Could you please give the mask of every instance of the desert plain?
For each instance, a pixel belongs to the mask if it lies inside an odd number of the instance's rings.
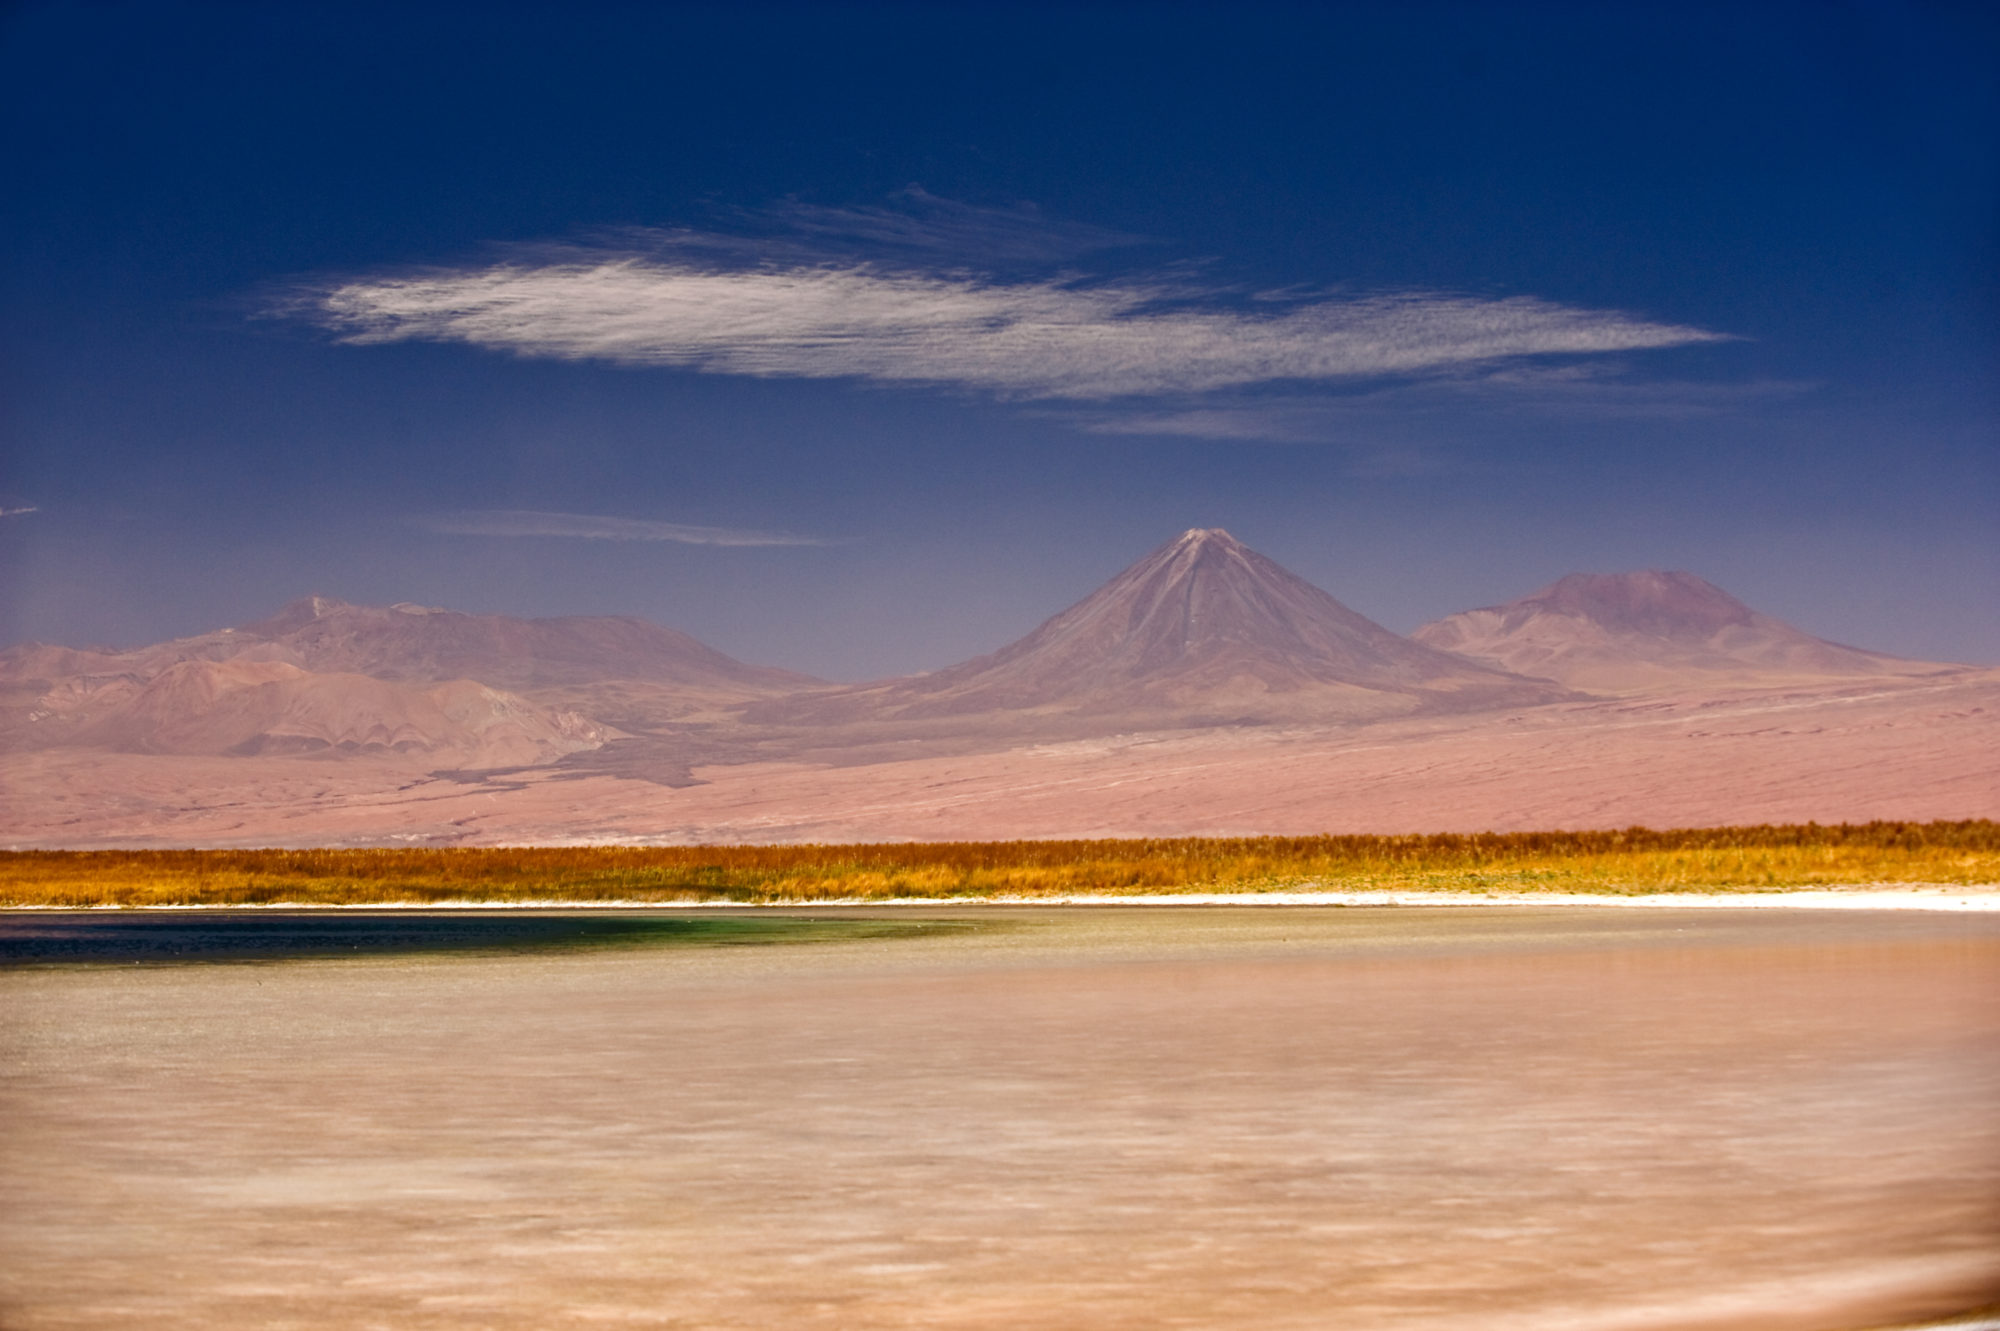
[[[8,799],[7,842],[24,846],[447,844],[489,845],[607,841],[661,844],[916,839],[1461,831],[1992,817],[2000,807],[2000,677],[1798,690],[1709,692],[1561,704],[1473,717],[1413,718],[1352,726],[1243,727],[1130,733],[961,753],[857,762],[823,757],[698,765],[673,785],[640,775],[558,766],[487,772],[440,771],[423,755],[240,758],[50,750],[0,755]]]

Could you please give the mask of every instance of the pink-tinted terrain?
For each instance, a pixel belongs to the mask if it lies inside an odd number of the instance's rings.
[[[1713,585],[1687,572],[1646,571],[1619,575],[1573,574],[1533,595],[1496,607],[1464,612],[1419,628],[1412,637],[1433,647],[1597,692],[1624,693],[1682,686],[1698,681],[1749,686],[1779,682],[1934,675],[1940,667],[1827,642],[1754,610]]]
[[[987,656],[925,675],[845,687],[735,661],[675,631],[627,619],[512,620],[403,605],[379,610],[311,597],[260,623],[126,652],[26,646],[0,654],[0,845],[516,843],[612,839],[671,842],[1456,830],[2000,816],[2000,670],[1911,661],[1826,642],[1759,613],[1689,573],[1575,575],[1516,603],[1454,616],[1401,638],[1217,530],[1193,530],[1170,542],[1025,637]]]

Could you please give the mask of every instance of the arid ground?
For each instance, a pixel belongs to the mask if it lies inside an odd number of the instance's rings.
[[[71,749],[0,753],[7,846],[407,844],[509,844],[576,841],[696,843],[1348,832],[1417,832],[1993,817],[2000,809],[2000,683],[1989,672],[1935,681],[1878,681],[1801,690],[1705,691],[1343,727],[1271,727],[1144,733],[935,756],[870,755],[872,761],[745,761],[694,768],[694,784],[671,785],[614,771],[547,767],[479,775],[439,775],[427,759],[146,755]]]
[[[18,967],[0,972],[7,1132],[0,1160],[0,1318],[9,1328],[538,1328],[599,1324],[716,1328],[1388,1328],[1846,1331],[1942,1318],[2000,1301],[2000,917],[1907,912],[999,908],[907,911],[901,917],[977,927],[871,940],[217,964]]]

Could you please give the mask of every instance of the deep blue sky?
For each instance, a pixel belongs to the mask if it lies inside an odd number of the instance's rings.
[[[253,619],[306,592],[524,614],[639,613],[742,656],[844,678],[938,666],[1007,641],[1188,525],[1223,526],[1392,628],[1525,593],[1569,571],[1679,566],[1824,636],[1923,657],[2000,661],[2000,25],[1984,7],[1902,5],[677,9],[565,6],[13,6],[0,17],[0,509],[0,572],[0,639],[132,643]]]

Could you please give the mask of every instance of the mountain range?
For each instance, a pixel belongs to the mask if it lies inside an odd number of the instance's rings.
[[[127,651],[25,645],[0,653],[0,741],[10,748],[86,747],[179,754],[423,754],[454,765],[533,765],[610,746],[671,761],[673,751],[727,760],[924,741],[970,743],[1236,726],[1333,724],[1539,706],[1587,696],[1721,684],[1748,687],[1833,679],[1920,677],[1955,670],[1827,642],[1758,612],[1688,572],[1576,574],[1516,602],[1456,614],[1401,637],[1217,529],[1193,529],[1171,540],[1032,632],[990,654],[926,674],[846,687],[736,660],[672,629],[625,617],[509,618],[405,604],[379,608],[308,596],[262,621]]]
[[[743,664],[675,630],[626,617],[534,619],[468,614],[405,603],[378,609],[315,596],[293,602],[263,621],[126,651],[27,645],[0,652],[0,748],[99,747],[121,751],[196,754],[426,754],[451,765],[494,766],[549,762],[618,737],[620,722],[648,725],[822,683],[794,672]]]
[[[1395,634],[1215,528],[1178,536],[1019,639],[973,660],[923,674],[850,685],[738,661],[675,630],[624,617],[517,618],[306,597],[255,623],[127,650],[25,644],[0,653],[0,835],[6,845],[312,842],[613,839],[742,840],[1465,828],[1735,821],[1773,817],[1990,816],[1999,810],[2000,672],[1909,660],[1828,642],[1753,609],[1690,573],[1575,574],[1528,596]]]

